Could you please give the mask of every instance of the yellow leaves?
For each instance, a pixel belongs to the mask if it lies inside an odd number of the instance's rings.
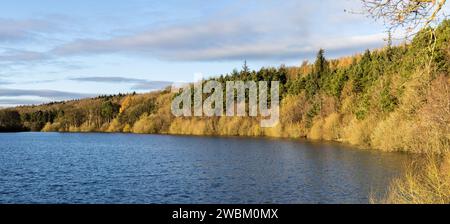
[[[300,122],[302,121],[304,113],[308,109],[309,105],[307,105],[305,94],[302,94],[298,95],[294,95],[296,96],[290,95],[288,96],[282,101],[280,109],[280,118],[282,123],[285,124],[290,124]]]
[[[119,110],[119,113],[123,113],[126,109],[127,108],[131,105],[133,101],[133,96],[131,95],[127,95],[129,96],[126,96],[123,100],[121,104],[121,106]]]
[[[375,121],[374,121],[370,119],[363,120],[359,120],[355,117],[353,117],[347,126],[344,126],[342,132],[342,141],[358,146],[367,147],[370,143],[370,135]]]
[[[123,125],[119,122],[120,121],[116,118],[112,120],[109,125],[108,130],[107,128],[106,132],[121,132],[123,127]]]
[[[450,203],[450,172],[448,172],[448,165],[450,161],[448,154],[441,157],[428,155],[423,163],[412,163],[408,168],[404,176],[393,181],[390,187],[386,198],[380,201],[382,203],[411,204],[446,204]]]
[[[134,125],[132,131],[133,133],[146,134],[151,134],[160,133],[159,130],[161,130],[162,125],[162,121],[157,117],[154,115],[143,115]]]
[[[53,126],[52,123],[48,122],[47,122],[41,131],[44,132],[54,132],[59,130]]]
[[[329,115],[324,119],[320,117],[318,117],[314,119],[313,124],[307,136],[309,138],[315,140],[338,140],[339,138],[341,129],[340,124],[340,115],[337,113],[333,113]]]
[[[266,128],[262,130],[265,136],[272,137],[284,137],[284,132],[283,132],[281,124],[278,124],[274,127]]]
[[[172,121],[168,132],[171,134],[196,135],[216,135],[214,118],[205,119],[199,118],[192,118],[188,119],[179,117],[177,118],[176,118]]]
[[[322,139],[322,133],[323,119],[319,118],[315,119],[307,137],[310,139],[314,140],[318,140]]]
[[[420,132],[418,129],[416,120],[411,120],[405,119],[401,113],[397,111],[393,113],[387,118],[377,123],[373,132],[370,137],[371,137],[372,147],[386,151],[399,151],[420,152],[420,145],[416,143],[417,138],[420,138]]]
[[[447,136],[450,131],[450,84],[446,81],[448,77],[440,76],[431,82],[419,82],[419,79],[415,79],[411,82],[406,83],[400,107],[384,119],[379,121],[371,135],[371,139],[372,147],[386,151],[403,151],[419,153],[444,153],[450,151],[450,138]]]
[[[224,117],[220,117],[218,123],[218,132],[220,135],[237,136],[239,135],[239,129],[241,120],[242,119],[236,116],[234,117],[228,117],[222,116]]]
[[[333,113],[331,114],[325,118],[324,123],[322,128],[323,130],[322,138],[326,140],[335,140],[339,139],[340,125],[340,115],[337,113]]]
[[[75,126],[69,126],[69,130],[67,131],[72,132],[80,132],[80,128]]]
[[[86,122],[82,124],[80,128],[80,131],[83,132],[91,132],[96,131],[96,128],[93,126],[88,123],[90,122]]]
[[[123,129],[122,131],[125,133],[129,133],[132,132],[132,127],[128,124],[126,124]]]
[[[284,137],[291,138],[305,138],[306,136],[306,128],[300,123],[297,123],[293,124],[284,124],[283,127],[283,131]]]

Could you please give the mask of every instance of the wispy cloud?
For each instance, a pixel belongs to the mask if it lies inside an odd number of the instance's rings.
[[[173,82],[161,81],[145,81],[147,82],[142,82],[134,85],[134,86],[130,87],[134,90],[157,90],[162,89],[169,86],[173,84]]]
[[[4,88],[0,88],[0,96],[3,97],[17,97],[22,96],[41,97],[48,98],[54,100],[63,100],[80,98],[91,97],[97,94],[93,94],[79,93],[62,91],[52,90],[32,90],[16,89]]]
[[[129,78],[125,77],[109,76],[90,76],[86,77],[83,77],[69,78],[69,80],[83,82],[94,82],[113,83],[131,83],[144,82],[148,81],[143,79]]]
[[[271,65],[282,63],[291,64],[295,61],[313,58],[319,48],[325,48],[327,57],[336,57],[382,46],[384,37],[383,30],[368,25],[367,21],[359,15],[344,13],[344,9],[358,9],[361,2],[346,0],[341,1],[327,0],[319,1],[297,0],[274,1],[256,0],[217,1],[212,4],[201,1],[164,1],[151,3],[131,0],[125,3],[121,1],[115,1],[107,6],[98,2],[90,2],[86,4],[60,2],[32,4],[20,9],[14,4],[5,4],[0,10],[3,16],[12,15],[16,18],[0,18],[0,72],[5,79],[0,81],[0,96],[20,99],[46,98],[54,100],[84,97],[90,95],[78,93],[80,86],[94,92],[101,90],[109,93],[134,90],[152,90],[161,89],[171,84],[170,82],[148,80],[134,74],[165,72],[169,76],[162,76],[167,80],[182,79],[183,73],[190,74],[201,71],[207,75],[224,73],[233,67],[236,61],[247,60],[256,66]],[[29,87],[35,88],[38,84],[47,90],[26,90]],[[164,16],[154,15],[154,10],[162,12]],[[113,74],[106,76],[93,76],[88,74]],[[146,76],[158,80],[157,76]],[[52,88],[71,92],[51,90]],[[5,89],[9,87],[19,89]]]
[[[0,78],[0,85],[3,85],[12,84],[12,82],[4,80],[1,80]]]
[[[346,1],[337,5],[332,1],[309,2],[305,1],[285,1],[281,3],[250,1],[245,3],[239,2],[227,5],[224,9],[216,12],[214,17],[208,17],[197,20],[191,20],[155,28],[148,28],[132,33],[99,37],[74,39],[59,43],[50,50],[41,52],[19,50],[0,53],[0,61],[19,62],[46,60],[52,58],[63,58],[71,56],[86,56],[100,54],[136,54],[141,56],[173,61],[210,61],[243,60],[299,59],[303,57],[311,57],[320,48],[326,48],[329,52],[350,53],[367,48],[382,46],[383,38],[380,34],[346,34],[333,31],[333,35],[323,35],[325,29],[336,29],[329,24],[336,26],[335,22],[340,18],[345,18],[346,24],[339,24],[340,28],[361,18],[343,13],[343,9],[356,4]],[[23,38],[36,32],[42,32],[52,26],[44,20],[31,20],[21,21],[4,19],[0,21],[0,41],[3,32],[4,39]],[[319,17],[327,27],[318,27],[322,24],[316,21]],[[1,28],[1,24],[5,24],[5,28]],[[317,33],[318,29],[322,34]]]
[[[8,98],[0,98],[0,105],[14,106],[21,105],[35,105],[44,103],[49,101],[44,100],[34,99],[26,99]]]
[[[115,76],[90,76],[86,77],[82,77],[70,78],[69,80],[81,82],[87,82],[110,83],[126,83],[133,84],[132,88],[130,89],[137,90],[149,90],[147,91],[162,89],[172,84],[172,82],[166,81],[152,81],[143,79],[131,78]]]
[[[0,52],[0,62],[15,63],[27,62],[40,61],[48,59],[52,58],[51,57],[50,55],[44,52],[40,52],[24,50],[9,49],[7,50],[2,51],[4,52]]]
[[[345,52],[351,49],[360,49],[382,46],[384,34],[378,34],[362,36],[349,36],[337,38],[319,39],[310,39],[292,38],[268,41],[256,39],[252,41],[244,41],[226,44],[227,41],[220,41],[220,39],[227,38],[215,32],[216,38],[209,34],[209,42],[203,39],[206,35],[199,33],[190,33],[170,34],[173,31],[169,31],[169,34],[159,34],[161,38],[151,33],[138,34],[134,36],[123,37],[106,40],[79,40],[56,48],[54,52],[61,55],[93,54],[106,53],[127,53],[150,54],[165,60],[192,61],[229,60],[239,60],[250,59],[257,60],[286,58],[290,59],[313,55],[320,47],[326,47],[329,51]],[[229,36],[240,36],[231,32]],[[172,38],[164,38],[163,35],[172,36]],[[228,42],[232,42],[229,38]]]
[[[54,29],[54,25],[48,21],[39,19],[28,19],[24,20],[10,19],[0,18],[0,42],[13,42],[30,39],[34,37],[37,33],[50,31]]]
[[[177,34],[165,34],[153,35],[152,33],[138,34],[134,36],[123,37],[107,40],[81,40],[62,46],[54,50],[59,54],[65,55],[78,54],[115,53],[124,53],[128,52],[141,53],[150,53],[166,60],[197,61],[224,60],[238,60],[251,59],[255,60],[274,59],[290,59],[311,56],[320,48],[324,48],[331,52],[340,52],[344,53],[353,50],[359,50],[367,48],[377,47],[382,45],[385,34],[374,34],[359,36],[348,36],[336,38],[311,39],[291,38],[286,38],[272,41],[258,40],[237,42],[230,44],[226,44],[224,40],[220,41],[224,37],[217,33],[218,37],[213,37],[209,35],[210,44],[205,44],[206,40],[201,40],[207,36],[200,33],[189,33],[184,30]],[[235,34],[229,33],[230,36],[239,36],[238,32]],[[171,38],[164,38],[165,35],[173,37]]]
[[[275,7],[260,9],[243,14],[239,10],[235,10],[236,4],[222,11],[213,18],[205,18],[201,20],[166,26],[155,29],[151,28],[140,32],[103,39],[80,39],[57,46],[51,52],[56,55],[62,56],[117,53],[133,53],[168,60],[182,60],[186,61],[193,60],[224,60],[237,58],[241,59],[247,55],[235,49],[264,46],[265,51],[258,53],[255,59],[270,58],[274,53],[285,54],[274,51],[278,49],[270,49],[276,42],[285,41],[286,35],[290,37],[291,44],[297,43],[298,39],[306,37],[308,32],[308,10],[304,7],[294,7],[290,3],[274,4]],[[196,56],[194,52],[205,52],[209,51],[211,55]]]
[[[315,54],[321,48],[327,49],[327,55],[330,56],[341,55],[350,52],[358,51],[362,49],[378,47],[382,45],[385,34],[373,34],[375,35],[353,36],[323,39],[317,38],[313,40],[281,40],[272,42],[272,44],[268,44],[263,42],[220,47],[208,48],[197,50],[182,50],[175,53],[177,54],[169,54],[165,56],[175,60],[200,60],[204,61],[213,60],[238,60],[251,59],[255,60],[274,59],[295,59],[304,57],[308,58]]]
[[[19,84],[35,84],[50,83],[62,80],[60,79],[51,79],[35,80],[17,81],[1,80],[0,78],[0,85],[4,85]]]
[[[214,22],[182,26],[167,27],[162,29],[154,30],[150,30],[126,36],[116,37],[109,39],[81,39],[57,47],[52,51],[58,55],[70,55],[85,54],[106,53],[129,52],[140,53],[158,53],[161,57],[166,52],[185,50],[202,49],[209,46],[214,46],[240,42],[243,32],[247,33],[254,41],[261,34],[252,27],[244,24],[234,23]]]

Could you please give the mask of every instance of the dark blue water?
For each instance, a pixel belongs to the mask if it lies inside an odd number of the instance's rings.
[[[367,203],[370,192],[384,192],[393,177],[401,174],[404,163],[408,158],[402,154],[373,152],[353,149],[331,144],[318,144],[296,141],[268,139],[193,137],[121,134],[31,133],[8,133],[0,135],[0,203]]]

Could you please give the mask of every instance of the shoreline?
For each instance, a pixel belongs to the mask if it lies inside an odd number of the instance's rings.
[[[304,137],[277,137],[264,135],[258,136],[231,135],[206,135],[184,134],[158,133],[145,133],[123,132],[116,132],[94,131],[89,132],[77,131],[19,131],[17,132],[0,132],[0,134],[5,133],[55,133],[70,134],[74,133],[83,134],[121,134],[144,135],[155,135],[166,136],[202,138],[208,137],[211,138],[224,138],[247,139],[256,139],[277,140],[296,141],[309,144],[320,144],[335,145],[344,147],[347,149],[351,148],[351,149],[367,151],[385,153],[397,153],[411,155],[423,155],[427,153],[423,153],[406,151],[397,150],[399,151],[386,151],[374,148],[367,147],[355,145],[344,141],[334,140],[316,139],[312,139]]]

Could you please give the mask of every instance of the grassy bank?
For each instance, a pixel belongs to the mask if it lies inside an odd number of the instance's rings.
[[[424,160],[415,161],[414,163],[410,164],[404,176],[393,181],[385,198],[381,199],[377,198],[371,198],[372,203],[404,204],[450,204],[450,155],[448,154],[443,156],[427,156]]]
[[[35,106],[24,106],[2,110],[0,114],[0,131],[16,130],[86,132],[118,132],[234,136],[260,136],[302,138],[339,141],[366,148],[387,151],[398,151],[436,155],[446,155],[450,150],[450,22],[446,20],[436,30],[436,44],[434,57],[430,57],[428,45],[430,41],[429,33],[422,31],[409,43],[367,51],[361,54],[330,60],[326,60],[323,49],[318,52],[316,60],[312,63],[304,62],[299,66],[290,67],[264,68],[257,70],[250,70],[245,64],[241,70],[234,70],[228,74],[219,75],[212,79],[223,83],[236,80],[249,81],[280,81],[281,107],[279,124],[272,128],[261,128],[259,117],[174,117],[171,113],[171,101],[175,94],[167,90],[143,94],[122,94],[86,99],[52,103]],[[448,170],[446,163],[438,159],[434,159],[422,168],[412,168],[405,178],[395,182],[386,202],[448,202],[448,180],[443,170]],[[432,195],[445,194],[443,198]]]
[[[180,134],[193,135],[260,136],[318,139],[344,142],[362,147],[387,151],[401,151],[417,153],[440,153],[450,150],[450,76],[450,21],[444,21],[436,31],[437,39],[435,57],[430,61],[427,47],[430,36],[426,33],[420,33],[408,44],[367,51],[362,54],[337,59],[327,60],[322,49],[313,63],[304,62],[298,67],[263,68],[254,72],[244,65],[240,71],[235,70],[229,74],[219,75],[212,79],[222,82],[238,80],[268,81],[276,80],[281,82],[280,90],[281,96],[280,122],[275,128],[260,128],[260,118],[247,117],[174,117],[171,113],[170,103],[175,94],[167,90],[143,94],[123,94],[86,99],[52,103],[36,106],[26,106],[5,110],[0,113],[0,130],[11,128],[37,131],[118,132]]]

